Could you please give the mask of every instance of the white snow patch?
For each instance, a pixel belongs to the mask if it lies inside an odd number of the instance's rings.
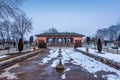
[[[14,79],[18,79],[15,74],[17,73],[10,73],[9,71],[14,68],[19,67],[19,64],[15,64],[15,65],[9,67],[3,70],[6,72],[4,72],[0,75],[0,79],[1,78],[7,77],[8,80]]]
[[[41,62],[40,61],[39,65],[43,64],[42,65],[46,64],[44,63],[49,63],[47,62],[54,58],[57,58],[58,54],[58,50],[52,49],[54,50],[50,50],[50,54],[45,58],[43,58]]]
[[[52,65],[50,66],[52,67],[56,67],[57,63],[58,65],[59,60],[54,60]]]
[[[61,51],[62,49],[62,53],[61,53],[63,57],[62,56],[62,61],[63,65],[66,63],[71,63],[75,65],[81,66],[82,67],[89,72],[94,74],[94,77],[97,77],[97,75],[95,75],[95,73],[100,71],[111,72],[115,73],[117,75],[112,74],[114,75],[111,74],[111,76],[107,75],[103,76],[109,80],[109,79],[113,80],[111,79],[115,80],[120,79],[120,71],[113,68],[107,65],[95,60],[94,59],[82,54],[83,53],[77,52],[73,49],[71,48],[62,48]],[[59,61],[58,58],[57,59],[59,53],[58,52],[59,49],[57,48],[58,49],[54,49],[50,50],[50,54],[45,58],[44,57],[41,63],[38,64],[42,65],[41,64],[43,65],[52,59],[55,58],[55,59],[52,64],[51,67],[56,67],[56,65],[57,65]],[[70,68],[67,68],[64,72],[63,76],[62,74],[61,77],[63,79],[65,79],[66,78],[65,73],[66,71],[70,71]],[[84,50],[86,49],[84,48],[83,48]],[[94,53],[97,54],[99,53]]]
[[[0,58],[8,57],[6,55],[0,55]]]
[[[113,72],[117,74],[116,77],[111,77],[113,78],[117,78],[120,79],[119,76],[120,78],[120,71],[108,66],[109,65],[107,65],[95,60],[94,59],[82,54],[83,53],[77,52],[75,52],[71,49],[66,49],[65,51],[67,52],[70,58],[72,58],[73,61],[70,62],[73,63],[75,65],[80,65],[81,66],[89,72],[95,74],[97,72],[102,71],[109,72]],[[97,77],[97,75],[94,75],[94,77]],[[109,80],[109,76],[110,77],[109,75],[107,79]],[[116,79],[112,79],[114,80]]]
[[[66,73],[66,72],[71,70],[72,69],[68,68],[66,69],[65,70],[63,75],[61,75],[62,80],[63,79],[67,78],[66,77],[65,75]]]
[[[106,78],[108,79],[106,80],[120,80],[120,76],[114,75],[110,75],[112,74],[108,75],[105,75],[101,77]]]
[[[61,74],[61,78],[64,79],[66,78],[65,73],[62,75]]]
[[[44,63],[39,63],[39,65],[44,65]]]
[[[72,69],[68,68],[63,72],[69,71]]]
[[[97,78],[97,75],[93,74],[95,75],[93,76]]]
[[[96,51],[96,50],[89,48],[89,53],[92,54],[106,58],[110,60],[117,61],[115,62],[120,62],[120,54],[115,54],[107,52],[104,51],[103,53],[105,54],[101,54]],[[84,47],[80,47],[82,48],[76,48],[83,51],[86,51],[86,48]],[[117,52],[117,51],[116,50],[116,52]]]

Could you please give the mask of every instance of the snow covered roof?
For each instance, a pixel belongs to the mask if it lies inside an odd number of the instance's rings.
[[[38,36],[36,37],[40,36],[38,37],[45,37],[43,36],[47,37],[46,36],[52,37],[50,36],[63,36],[76,37],[81,37],[86,36],[78,33],[68,32],[58,32],[56,33],[42,33],[34,36]]]

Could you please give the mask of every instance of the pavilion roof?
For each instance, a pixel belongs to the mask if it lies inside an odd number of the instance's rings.
[[[86,36],[78,33],[68,32],[58,32],[56,33],[42,33],[34,36],[41,37],[47,37],[60,36],[58,37],[63,36],[64,36],[67,37],[65,36],[70,37],[81,37]]]

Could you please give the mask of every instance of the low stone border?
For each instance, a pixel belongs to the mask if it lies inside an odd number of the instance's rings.
[[[43,49],[39,50],[38,50],[34,52],[29,52],[31,53],[26,54],[13,58],[0,62],[0,70],[12,65],[13,65],[19,62],[31,57],[37,55],[38,53],[43,51]]]
[[[82,53],[95,59],[96,60],[97,60],[108,65],[112,67],[120,70],[120,63],[118,62],[116,62],[112,60],[110,60],[106,58],[99,56],[89,53],[87,53],[84,51],[78,49],[74,49]]]

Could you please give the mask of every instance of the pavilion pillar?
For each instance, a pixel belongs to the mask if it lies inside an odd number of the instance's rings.
[[[63,39],[61,37],[61,45],[63,43]]]
[[[64,38],[62,38],[62,44],[64,44]]]
[[[64,38],[65,40],[65,45],[66,43],[66,38]]]
[[[56,37],[55,40],[56,45],[58,42]]]
[[[67,37],[66,39],[66,43],[68,47],[68,42],[69,42]]]
[[[73,38],[69,38],[71,39],[71,43],[73,43]]]
[[[55,42],[55,38],[53,38],[53,45]]]
[[[59,38],[57,38],[57,44],[60,43],[58,42]]]
[[[61,42],[59,43],[62,43],[62,38],[60,38]]]
[[[56,43],[56,38],[54,38],[54,43]]]
[[[48,43],[49,42],[49,38],[46,38],[46,42]]]
[[[66,43],[68,43],[68,38],[66,38]]]

